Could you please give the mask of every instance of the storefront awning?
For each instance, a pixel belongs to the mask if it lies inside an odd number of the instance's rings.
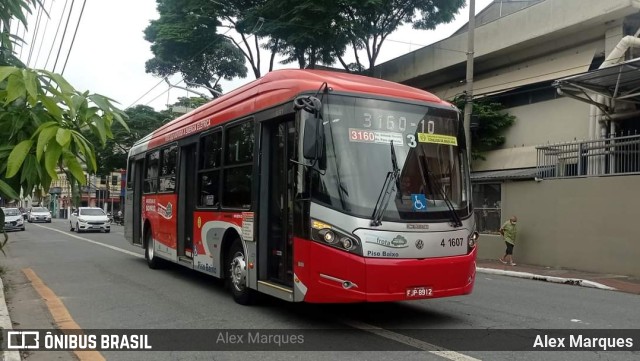
[[[608,100],[625,101],[640,103],[640,58],[636,58],[619,64],[581,74],[560,79],[554,82],[553,86],[559,89],[565,95],[594,105],[603,106],[604,104],[597,102],[596,94],[604,97]]]

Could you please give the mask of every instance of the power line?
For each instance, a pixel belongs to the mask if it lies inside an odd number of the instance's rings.
[[[26,35],[26,27],[27,26],[23,25],[23,33],[21,37],[20,37],[22,40],[22,44],[20,46],[20,51],[19,58],[22,59],[22,52],[26,43],[24,39],[24,38]]]
[[[32,39],[30,47],[30,49],[27,62],[28,67],[34,50],[37,38],[37,35],[39,31],[39,27],[43,10],[43,7],[40,7],[36,18],[36,25]]]
[[[67,29],[71,15],[75,1],[76,0],[72,0],[72,2],[67,19],[65,26],[60,44],[60,45],[54,66],[51,72],[55,72],[55,68],[57,67],[57,64],[61,51],[67,31]]]
[[[143,98],[164,81],[167,77],[168,76],[164,76],[159,82],[146,92],[130,105],[125,108],[125,110],[130,108]],[[163,92],[162,94],[164,94]],[[155,98],[154,99],[155,101]]]
[[[130,108],[143,98],[159,85],[170,75],[173,75],[171,74],[168,75],[163,77],[159,82],[146,92],[130,105],[126,108],[125,109],[125,110]],[[212,45],[215,43],[211,42],[204,47],[189,59],[185,61],[188,62],[192,60],[197,56],[199,55]],[[159,97],[159,96],[144,104],[146,105],[155,100]],[[231,29],[230,27],[225,33],[221,34],[223,36],[227,34]],[[162,93],[160,94],[162,95],[167,92],[166,91]],[[184,79],[179,82],[176,85],[183,81]]]
[[[151,100],[144,104],[147,105],[154,101],[163,95],[171,90],[172,85],[171,84],[168,88],[168,89],[161,93],[157,96]],[[181,79],[179,82],[174,85],[174,86],[179,84],[183,82],[184,80],[185,79]],[[164,77],[163,80],[164,82]]]
[[[77,33],[83,14],[84,9],[86,4],[86,0],[83,0],[83,4],[74,33],[71,44],[69,48],[65,62],[62,71],[61,70],[61,75],[63,75],[71,52],[74,44]]]
[[[37,64],[42,47],[44,43],[44,38],[45,38],[48,25],[51,12],[53,5],[53,0],[50,3],[50,7],[48,13],[47,11],[47,16],[44,29],[42,38],[40,44],[35,61],[33,66],[34,68],[38,65]],[[44,3],[43,6],[44,8]]]
[[[56,31],[53,41],[50,48],[44,68],[46,69],[47,66],[54,47],[57,39],[61,24],[64,17],[64,14],[67,6],[68,0],[65,0],[65,2],[60,18]]]

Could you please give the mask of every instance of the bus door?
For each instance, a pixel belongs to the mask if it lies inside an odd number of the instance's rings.
[[[125,202],[125,238],[135,244],[142,245],[142,232],[141,227],[142,207],[141,202],[142,198],[144,158],[136,160],[130,160],[129,170],[127,176],[127,188]]]
[[[180,153],[179,177],[178,210],[178,256],[183,257],[192,258],[193,238],[193,231],[194,227],[193,218],[193,214],[196,200],[195,195],[196,187],[192,186],[193,178],[195,174],[196,143],[182,147]]]
[[[289,286],[293,286],[293,202],[295,169],[295,163],[289,161],[295,158],[295,127],[294,120],[277,123],[265,134],[271,139],[266,143],[271,145],[263,150],[264,154],[268,154],[269,158],[266,166],[263,172],[268,169],[267,173],[262,175],[267,179],[267,192],[261,192],[263,195],[262,199],[268,199],[267,216],[266,226],[263,221],[259,223],[267,227],[267,280]]]

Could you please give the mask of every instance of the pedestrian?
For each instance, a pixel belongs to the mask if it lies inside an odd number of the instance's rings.
[[[500,233],[504,240],[506,245],[505,255],[499,259],[503,264],[508,264],[512,266],[517,265],[513,261],[513,250],[517,236],[517,229],[516,225],[517,221],[517,216],[511,216],[509,220],[504,223],[500,229]]]

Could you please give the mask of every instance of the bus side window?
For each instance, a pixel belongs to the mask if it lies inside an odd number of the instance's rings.
[[[219,187],[222,150],[222,131],[218,131],[208,134],[202,137],[200,141],[198,180],[198,191],[200,196],[198,198],[198,206],[208,208],[217,208],[220,202],[219,191]]]
[[[177,148],[176,144],[169,147],[162,150],[162,158],[160,172],[160,177],[159,192],[175,192],[176,173],[177,153]]]
[[[225,146],[224,150],[225,154],[225,160],[223,174],[223,184],[222,205],[227,208],[240,208],[247,209],[251,207],[251,191],[253,162],[254,132],[255,127],[253,121],[249,121],[226,128]]]
[[[144,193],[156,193],[158,189],[158,173],[160,153],[158,150],[149,153],[146,157],[145,179],[144,186]]]

